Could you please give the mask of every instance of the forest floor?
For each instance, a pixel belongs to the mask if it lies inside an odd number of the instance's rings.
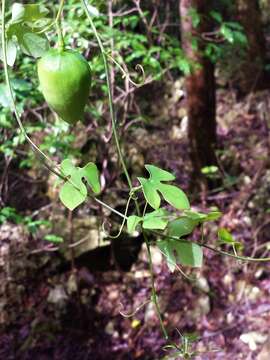
[[[76,360],[126,360],[130,359],[147,360],[161,359],[168,353],[161,350],[165,343],[152,305],[149,301],[151,294],[151,281],[147,263],[146,250],[143,246],[138,258],[129,271],[125,272],[115,269],[108,271],[94,271],[84,266],[72,271],[68,268],[59,272],[54,270],[59,257],[37,236],[30,236],[23,225],[5,222],[0,229],[0,359]],[[192,348],[198,352],[196,359],[246,360],[251,359],[265,360],[270,358],[270,263],[246,263],[208,251],[204,251],[204,266],[199,270],[182,269],[190,276],[195,276],[197,280],[189,281],[178,272],[170,273],[160,252],[153,247],[153,259],[156,284],[165,325],[173,339],[179,343],[181,339],[179,333],[196,333],[197,337]],[[218,136],[221,149],[218,155],[222,185],[208,194],[193,195],[192,205],[201,210],[215,206],[223,212],[223,216],[219,222],[207,227],[205,236],[208,244],[216,245],[217,226],[225,227],[231,231],[236,240],[244,244],[244,255],[262,257],[269,255],[270,235],[270,175],[269,152],[270,101],[268,92],[261,92],[237,102],[233,93],[219,90],[218,95]],[[188,159],[185,129],[176,120],[171,124],[159,121],[158,126],[147,126],[130,132],[126,135],[129,148],[135,149],[133,169],[137,162],[154,163],[162,168],[174,170],[178,183],[187,192],[190,167]],[[28,192],[29,185],[20,191]],[[49,206],[49,214],[53,211]]]

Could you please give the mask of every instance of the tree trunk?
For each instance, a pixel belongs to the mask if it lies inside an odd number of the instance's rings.
[[[197,64],[190,75],[186,76],[185,85],[187,96],[188,128],[189,147],[190,155],[193,167],[192,185],[198,186],[206,182],[202,175],[201,168],[216,164],[215,148],[216,144],[216,121],[215,117],[216,113],[215,87],[214,66],[203,54],[204,46],[203,41],[198,38],[198,49],[192,48],[191,38],[194,33],[198,34],[209,31],[209,25],[204,21],[204,16],[208,14],[208,8],[209,0],[180,0],[180,7],[182,46],[186,55],[191,61]],[[192,21],[189,12],[191,8],[196,9],[200,16],[200,24],[194,29],[192,25]]]
[[[248,93],[256,88],[264,87],[266,85],[264,76],[265,74],[264,68],[266,55],[266,48],[265,39],[262,26],[260,8],[257,0],[237,0],[236,3],[237,19],[243,27],[248,41],[248,46],[245,58],[239,75],[240,77],[238,84],[242,93]]]

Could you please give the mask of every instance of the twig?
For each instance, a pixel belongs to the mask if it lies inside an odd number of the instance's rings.
[[[71,259],[71,269],[73,273],[75,269],[75,256],[73,244],[73,215],[72,211],[68,210],[68,220],[69,238],[69,244]]]

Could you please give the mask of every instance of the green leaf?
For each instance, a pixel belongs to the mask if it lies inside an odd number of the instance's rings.
[[[190,8],[188,12],[188,15],[191,17],[192,25],[194,28],[197,28],[201,21],[201,17],[197,10],[195,8],[191,7]]]
[[[68,182],[73,186],[85,196],[87,196],[87,189],[84,183],[83,183],[81,174],[80,170],[76,168],[72,174],[71,175]]]
[[[22,50],[25,54],[33,56],[34,58],[38,58],[42,56],[49,48],[49,43],[47,37],[44,35],[39,35],[32,32],[28,32],[18,37],[18,41],[20,46]]]
[[[183,72],[185,76],[186,75],[190,75],[191,73],[192,68],[191,63],[189,60],[183,57],[184,58],[181,58],[178,62],[178,64],[179,70]]]
[[[219,242],[225,244],[234,244],[235,242],[235,240],[231,234],[228,230],[224,228],[220,228],[218,231],[218,234]]]
[[[0,84],[0,103],[2,107],[4,107],[8,108],[12,107],[12,102],[10,98],[8,89],[6,85],[4,84]]]
[[[234,37],[233,32],[225,23],[221,26],[220,31],[220,32],[223,36],[229,43],[233,43],[234,41]]]
[[[212,10],[214,11],[210,11],[210,16],[219,23],[221,23],[223,19],[222,18],[221,12],[220,14],[219,12]]]
[[[147,165],[145,166],[148,171],[150,175],[149,179],[142,178],[138,178],[138,179],[142,186],[144,195],[146,200],[150,205],[150,206],[156,210],[160,207],[161,200],[158,191],[162,194],[165,200],[170,204],[178,209],[189,209],[190,207],[189,202],[184,192],[180,189],[172,185],[167,185],[160,182],[163,181],[171,181],[175,179],[174,175],[155,166],[151,165]]]
[[[204,222],[209,221],[214,221],[219,219],[222,215],[222,213],[218,211],[213,211],[209,212],[207,215],[206,213],[206,218],[203,220]]]
[[[32,218],[30,217],[25,217],[24,220],[25,225],[26,225],[29,232],[33,234],[37,232],[37,231],[41,225],[48,226],[50,226],[50,222],[45,220],[32,220]]]
[[[13,79],[11,80],[11,84],[14,89],[15,90],[19,92],[30,92],[33,88],[33,87],[30,82],[26,81],[22,79],[20,79],[16,78],[18,79]]]
[[[53,234],[47,234],[49,235],[45,235],[44,240],[55,243],[61,243],[65,240],[61,237]]]
[[[70,159],[64,159],[61,164],[61,170],[68,179],[62,187],[60,191],[60,199],[65,206],[72,210],[74,209],[87,199],[87,188],[83,182],[83,178],[85,178],[87,182],[92,189],[94,193],[100,193],[100,187],[98,169],[94,163],[89,163],[82,168],[75,166]],[[70,195],[68,194],[70,190]]]
[[[248,44],[248,40],[246,36],[243,32],[239,31],[234,31],[234,38],[235,42],[236,42],[242,45],[246,45]]]
[[[38,20],[43,18],[48,14],[48,10],[42,5],[38,4],[28,4],[14,3],[12,6],[12,16],[11,23],[28,22],[32,23]]]
[[[17,53],[17,49],[16,45],[13,40],[8,40],[7,43],[7,64],[12,67],[14,65],[16,58]],[[3,62],[4,61],[4,57],[3,55],[1,41],[0,44],[0,58]]]
[[[166,227],[168,223],[168,212],[164,209],[159,209],[157,210],[147,214],[143,217],[143,228],[146,229],[155,229],[164,230]]]
[[[70,159],[66,159],[62,161],[61,165],[61,169],[65,176],[68,176],[72,174],[72,173],[76,168]]]
[[[242,243],[235,240],[231,233],[226,229],[224,228],[220,228],[218,231],[218,242],[220,245],[225,244],[232,246],[233,246],[239,250],[243,249],[243,247],[244,247]]]
[[[216,166],[205,166],[207,167],[203,167],[201,170],[202,174],[206,174],[205,175],[209,174],[213,174],[217,172],[218,172],[218,167]]]
[[[159,168],[153,165],[145,165],[145,167],[148,171],[151,177],[157,181],[170,181],[175,180],[175,176],[169,172]]]
[[[177,209],[181,210],[185,210],[190,208],[190,205],[187,197],[183,191],[175,186],[171,185],[168,185],[160,183],[158,186],[158,189],[162,194],[165,200],[171,205]]]
[[[243,31],[244,29],[242,25],[240,23],[236,22],[231,22],[229,21],[224,24],[228,27],[229,27],[234,30]]]
[[[134,215],[132,215],[128,217],[127,222],[127,227],[128,233],[134,233],[132,232],[136,231],[136,229],[138,225],[142,220],[142,218],[138,216]]]
[[[89,185],[92,189],[95,194],[96,194],[100,193],[101,189],[99,178],[99,173],[97,167],[94,163],[90,162],[88,164],[83,167],[81,171],[82,175],[87,181]]]
[[[170,223],[168,227],[169,232],[167,233],[171,236],[176,236],[180,238],[183,236],[190,234],[194,229],[197,226],[198,222],[187,217],[184,217],[180,218],[171,222]]]
[[[175,269],[177,264],[176,259],[174,252],[174,248],[172,243],[171,243],[167,240],[157,241],[157,245],[160,250],[166,258],[168,267],[171,272],[174,272]]]
[[[154,186],[154,183],[147,180],[148,179],[142,178],[138,178],[138,179],[142,186],[144,195],[146,200],[152,208],[157,209],[161,206],[160,205],[161,200],[159,195],[157,191]]]
[[[187,243],[181,243],[177,244],[177,248],[176,249],[178,257],[179,260],[182,265],[196,267],[201,267],[203,262],[203,254],[201,246],[198,245],[194,243],[190,243],[186,242]]]
[[[177,240],[164,240],[156,242],[160,249],[165,255],[167,259],[167,263],[170,270],[174,271],[177,263],[180,263],[181,265],[195,267],[201,267],[203,260],[203,254],[202,250],[200,246],[194,243],[185,242]]]
[[[186,216],[191,219],[198,222],[199,223],[201,223],[209,221],[213,221],[219,219],[222,215],[222,213],[218,211],[212,211],[206,214],[189,210],[186,210],[185,213]]]
[[[100,15],[100,14],[99,10],[95,7],[89,4],[87,4],[87,7],[89,12],[92,17],[96,17]]]
[[[72,211],[86,200],[86,194],[81,193],[80,191],[76,189],[73,185],[67,182],[62,186],[62,187],[59,195],[62,202],[68,209]]]

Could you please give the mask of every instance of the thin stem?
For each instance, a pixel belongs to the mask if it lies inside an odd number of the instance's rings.
[[[140,69],[143,75],[143,79],[141,83],[137,83],[133,81],[130,77],[130,74],[121,66],[119,62],[114,59],[110,54],[106,53],[106,56],[120,69],[123,78],[127,78],[130,83],[136,87],[140,87],[145,84],[145,73],[143,67],[139,64],[136,65],[136,69]]]
[[[144,239],[147,248],[147,252],[149,264],[149,269],[151,276],[152,299],[152,300],[156,308],[156,310],[159,320],[162,331],[165,339],[168,340],[169,337],[163,322],[157,295],[155,284],[154,273],[152,257],[151,250],[151,246],[146,233],[144,231],[143,234]],[[144,207],[142,216],[144,217],[147,209],[148,203],[146,202]]]
[[[144,302],[135,309],[132,313],[126,314],[121,311],[119,311],[120,315],[121,315],[126,318],[129,318],[135,316],[137,312],[150,302],[151,302],[151,300],[147,300]],[[123,308],[123,304],[121,303],[120,304]]]
[[[109,210],[116,214],[124,219],[128,220],[126,219],[129,218],[120,212],[116,210],[107,204],[95,197],[93,199],[98,203]]]
[[[59,6],[58,12],[56,17],[55,20],[56,24],[61,18],[62,12],[63,12],[64,2],[66,0],[61,0]]]
[[[65,46],[63,34],[62,29],[61,17],[62,15],[64,4],[64,0],[61,0],[60,3],[58,12],[56,17],[55,22],[57,28],[58,38],[58,46],[60,51],[64,50]]]
[[[96,28],[94,24],[90,13],[88,9],[87,4],[85,0],[82,0],[82,3],[94,34],[97,40],[102,56],[104,64],[105,69],[107,86],[108,90],[109,105],[111,118],[112,120],[112,126],[114,138],[118,153],[119,159],[127,180],[130,189],[132,189],[132,184],[130,176],[127,170],[127,168],[124,160],[122,151],[121,149],[119,140],[116,127],[116,119],[114,110],[113,105],[112,92],[111,87],[111,83],[109,73],[109,67],[105,50],[102,42]]]
[[[111,86],[109,67],[107,55],[100,37],[95,26],[85,0],[82,0],[82,3],[94,34],[98,43],[103,59],[106,76],[107,85],[108,91],[109,105],[112,122],[112,127],[114,138],[118,153],[119,159],[126,177],[130,190],[131,192],[133,188],[132,182],[125,163],[118,136],[116,124],[116,119],[114,110],[112,93]],[[142,231],[145,243],[146,241],[148,255],[150,274],[151,272],[152,295],[153,303],[154,303],[159,320],[160,324],[165,340],[168,340],[168,334],[163,323],[163,322],[158,302],[157,297],[155,286],[152,259],[150,247],[150,243],[146,233]],[[137,201],[134,199],[138,216],[140,216],[140,209]]]
[[[208,245],[201,242],[195,242],[188,240],[180,239],[179,237],[167,235],[154,230],[150,230],[150,232],[154,234],[165,238],[179,241],[179,242],[191,244],[193,243],[205,248],[206,248],[221,255],[223,255],[231,257],[240,260],[244,261],[259,262],[268,262],[270,261],[270,257],[264,258],[256,258],[241,256],[230,253],[227,252],[213,247]]]
[[[106,236],[112,239],[117,239],[122,233],[127,217],[127,215],[129,207],[130,202],[132,198],[131,199],[131,195],[128,199],[126,206],[124,215],[122,223],[118,232],[117,235],[111,235],[107,233]],[[104,227],[104,232],[106,233],[105,229]]]
[[[54,20],[46,27],[41,30],[42,31],[40,31],[36,33],[41,34],[45,32],[50,30],[54,25],[56,25],[60,18],[62,13],[64,4],[64,0],[61,0],[60,3],[58,11],[56,16]]]
[[[155,306],[156,310],[159,320],[162,332],[165,339],[166,340],[170,339],[169,338],[167,331],[163,323],[163,321],[157,296],[155,285],[154,273],[152,257],[151,253],[151,249],[150,244],[146,235],[144,231],[143,234],[143,236],[146,244],[148,257],[150,274],[151,274],[151,278],[152,296],[152,300]]]
[[[69,239],[69,244],[71,259],[71,269],[73,273],[75,269],[75,257],[74,246],[72,246],[73,242],[73,215],[72,211],[68,210],[68,221]]]
[[[270,257],[264,258],[256,258],[241,256],[232,254],[225,251],[214,248],[205,244],[196,243],[199,245],[208,249],[221,255],[225,255],[239,260],[250,262],[268,262],[270,261]]]

